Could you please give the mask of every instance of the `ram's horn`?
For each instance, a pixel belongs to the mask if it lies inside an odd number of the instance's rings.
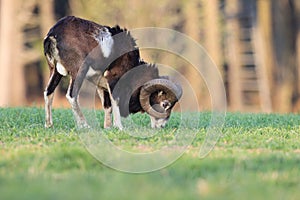
[[[154,108],[150,103],[150,95],[157,91],[164,91],[167,95],[169,101],[173,103],[177,102],[181,97],[182,95],[182,89],[180,85],[176,84],[171,81],[170,80],[161,78],[162,79],[154,79],[149,81],[145,83],[141,89],[140,96],[140,102],[143,109],[150,115],[156,118],[164,118],[168,117],[169,113],[168,113],[164,110],[159,110]]]

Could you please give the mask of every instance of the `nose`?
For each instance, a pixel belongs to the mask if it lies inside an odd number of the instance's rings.
[[[170,103],[167,101],[163,101],[162,103],[162,107],[165,109],[168,109],[166,108],[170,107]]]

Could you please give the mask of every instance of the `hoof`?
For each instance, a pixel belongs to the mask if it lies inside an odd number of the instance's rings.
[[[53,125],[53,123],[45,123],[44,127],[47,128],[51,128]]]
[[[122,124],[114,124],[114,127],[118,128],[119,130],[123,130],[123,128]]]
[[[78,124],[78,128],[83,129],[90,129],[91,127],[85,122],[83,123]]]

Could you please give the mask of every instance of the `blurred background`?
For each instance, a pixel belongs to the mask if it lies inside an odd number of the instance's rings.
[[[42,45],[43,39],[53,24],[62,17],[68,15],[74,15],[111,26],[117,24],[128,29],[143,27],[163,27],[173,29],[186,34],[203,46],[220,70],[225,84],[229,111],[252,112],[278,112],[283,113],[300,111],[300,0],[154,0],[150,1],[130,0],[126,1],[120,0],[25,0],[0,0],[0,107],[13,106],[43,106],[43,91],[49,76],[49,71],[44,59]],[[198,75],[193,67],[187,67],[185,62],[177,62],[177,58],[162,54],[146,55],[145,60],[160,62],[166,61],[170,66],[175,62],[177,70],[187,78],[195,91],[202,110],[210,110],[210,96],[202,77]],[[68,80],[63,80],[57,90],[54,103],[56,107],[68,106],[65,96]]]

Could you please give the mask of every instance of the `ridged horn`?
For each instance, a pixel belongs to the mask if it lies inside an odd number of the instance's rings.
[[[150,101],[150,95],[157,91],[163,91],[167,94],[169,101],[173,103],[178,101],[181,98],[182,94],[182,89],[180,85],[176,84],[171,81],[167,79],[159,78],[161,79],[154,79],[147,82],[142,86],[140,94],[140,102],[143,109],[150,115],[156,118],[164,118],[168,117],[169,113],[168,113],[164,110],[157,111],[159,109],[155,109],[151,106]]]

